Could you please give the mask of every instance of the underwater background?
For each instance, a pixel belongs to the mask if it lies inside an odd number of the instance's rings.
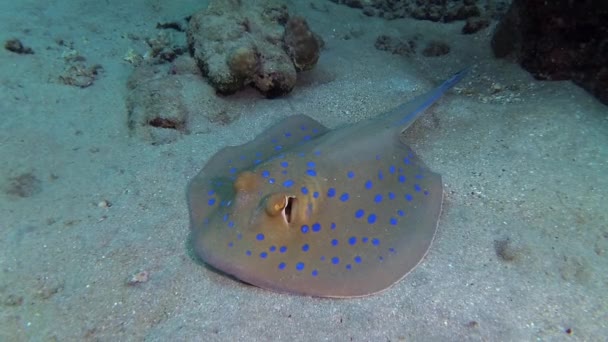
[[[0,341],[454,341],[605,340],[608,333],[608,115],[601,50],[583,65],[562,47],[540,56],[547,42],[525,40],[527,31],[514,29],[531,13],[506,1],[228,1],[39,1],[0,2],[3,49],[0,53]],[[384,292],[361,298],[327,299],[275,292],[242,283],[204,264],[193,250],[186,187],[216,153],[226,146],[244,145],[284,118],[304,113],[332,130],[375,117],[430,90],[466,66],[469,74],[404,133],[404,139],[430,169],[442,175],[444,198],[435,240],[417,268]],[[600,30],[585,29],[594,42],[607,41],[605,23],[588,21]],[[552,13],[546,21],[562,28],[568,23]],[[242,49],[242,42],[255,42],[255,50]],[[595,17],[605,18],[601,3]],[[246,34],[233,35],[235,24]],[[571,8],[574,17],[582,8]]]

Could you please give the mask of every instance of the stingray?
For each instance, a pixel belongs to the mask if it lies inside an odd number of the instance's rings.
[[[403,141],[403,132],[430,106],[465,75],[466,69],[456,74],[436,88],[378,117],[332,131],[310,117],[303,115],[293,115],[274,125],[251,141],[240,146],[226,147],[217,152],[191,181],[187,190],[193,246],[196,253],[204,262],[223,272],[247,283],[274,291],[320,297],[360,297],[383,291],[407,275],[425,256],[434,238],[442,206],[443,190],[441,176],[428,169],[420,158]]]

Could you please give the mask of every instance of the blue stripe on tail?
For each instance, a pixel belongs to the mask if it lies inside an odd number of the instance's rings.
[[[426,97],[422,103],[414,110],[409,113],[396,124],[400,126],[412,121],[435,102],[447,91],[455,85],[465,77],[471,68],[470,66],[461,70],[445,81],[439,86],[435,89],[425,95]]]

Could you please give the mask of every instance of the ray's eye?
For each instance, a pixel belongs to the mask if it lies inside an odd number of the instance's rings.
[[[295,208],[293,207],[296,203],[296,197],[280,193],[275,193],[266,198],[265,211],[270,216],[274,216],[283,215],[287,223],[290,223],[292,219],[292,213]]]
[[[276,193],[271,195],[266,199],[266,203],[265,210],[268,215],[272,216],[276,216],[284,209],[287,204],[287,200],[285,194],[278,194]]]

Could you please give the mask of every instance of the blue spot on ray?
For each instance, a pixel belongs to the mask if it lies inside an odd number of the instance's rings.
[[[316,171],[312,169],[310,169],[306,171],[307,175],[311,176],[312,177],[316,177],[317,175]]]
[[[348,193],[344,193],[340,196],[340,200],[343,202],[345,202],[349,200],[349,195]]]
[[[327,194],[328,198],[329,196],[330,198],[335,196],[336,192],[334,188],[329,188]]]
[[[347,177],[350,179],[354,178],[355,177],[355,173],[352,171],[348,171],[347,173]]]
[[[305,266],[306,265],[302,262],[298,262],[296,265],[296,270],[300,271],[304,270]]]
[[[260,233],[259,232],[256,236],[256,239],[259,241],[263,241],[265,237],[264,234]]]
[[[283,186],[288,188],[294,185],[296,183],[292,180],[290,179],[283,181]]]
[[[367,180],[365,184],[365,188],[369,190],[370,189],[373,187],[373,184],[371,180]]]
[[[362,209],[358,209],[355,213],[355,217],[359,219],[361,218],[365,215],[365,211]]]
[[[283,270],[286,268],[286,264],[283,262],[281,262],[280,264],[279,262],[278,269]]]

